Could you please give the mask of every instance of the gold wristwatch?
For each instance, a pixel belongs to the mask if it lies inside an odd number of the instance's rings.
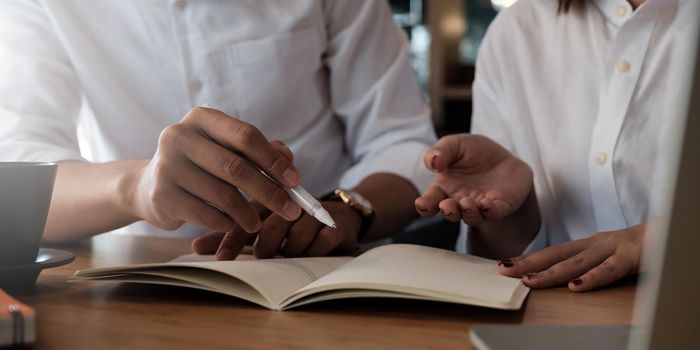
[[[375,213],[371,204],[365,197],[355,191],[343,189],[336,189],[331,193],[323,197],[324,200],[336,201],[340,201],[348,205],[358,213],[361,217],[361,226],[357,236],[357,241],[360,242],[364,239],[375,217]]]

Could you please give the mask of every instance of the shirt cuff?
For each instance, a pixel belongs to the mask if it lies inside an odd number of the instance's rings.
[[[81,156],[80,152],[71,149],[59,147],[46,147],[42,145],[22,143],[21,144],[5,145],[0,144],[0,161],[29,162],[49,162],[72,161],[87,161]]]
[[[418,142],[405,142],[390,147],[377,154],[369,159],[363,160],[350,168],[342,177],[339,184],[343,188],[352,188],[356,186],[363,180],[370,175],[378,173],[389,173],[400,176],[411,182],[419,193],[424,193],[428,188],[433,179],[434,174],[425,167],[422,161],[423,156],[431,146]]]

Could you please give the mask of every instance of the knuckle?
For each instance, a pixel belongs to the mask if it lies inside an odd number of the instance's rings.
[[[590,285],[594,287],[600,285],[601,281],[601,277],[598,271],[593,270],[589,272],[585,274],[585,275],[582,279],[586,280]]]
[[[586,259],[581,255],[575,255],[571,260],[572,263],[576,265],[582,265],[586,263]]]
[[[173,124],[168,126],[163,129],[159,136],[159,146],[163,146],[167,147],[168,146],[177,144],[182,138],[184,134],[184,129],[182,125],[178,124]]]
[[[278,173],[280,174],[287,168],[288,164],[287,160],[277,152],[273,152],[266,161],[266,164],[269,170],[270,170],[274,173]]]
[[[258,137],[260,133],[257,128],[252,125],[247,123],[242,122],[237,128],[237,132],[236,133],[237,137],[241,143],[246,144],[250,144],[254,142]]]
[[[555,276],[562,274],[563,271],[564,273],[564,270],[560,264],[556,264],[548,269],[546,272],[550,275]]]
[[[222,167],[228,176],[234,179],[244,179],[247,173],[246,170],[246,166],[245,162],[242,158],[238,157],[231,156],[225,158],[222,162]]]
[[[218,191],[218,195],[221,206],[226,209],[234,209],[239,203],[239,199],[240,193],[235,189],[222,189],[224,190]]]
[[[601,264],[604,266],[613,268],[617,268],[620,264],[620,260],[617,256],[613,255],[609,257]]]
[[[269,186],[269,188],[264,189],[262,194],[264,198],[268,199],[272,203],[276,203],[274,204],[282,206],[282,203],[285,203],[288,198],[288,194],[276,186]]]
[[[189,122],[196,121],[199,117],[201,115],[206,112],[206,108],[199,106],[197,106],[190,109],[183,119],[183,121]]]

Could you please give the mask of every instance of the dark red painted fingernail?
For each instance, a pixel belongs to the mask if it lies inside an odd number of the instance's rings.
[[[539,276],[538,273],[526,273],[525,276],[526,277],[529,279],[531,279],[535,278]]]
[[[437,154],[434,154],[431,159],[430,165],[432,170],[435,170],[436,164]]]
[[[498,263],[499,267],[501,265],[507,268],[513,267],[514,265],[511,259],[505,259],[503,260],[499,260]]]
[[[572,283],[576,286],[580,286],[583,282],[580,278],[578,278],[571,281],[571,283]]]
[[[440,211],[442,215],[447,217],[448,216],[452,215],[453,214],[449,212],[445,212],[445,211],[441,209]]]

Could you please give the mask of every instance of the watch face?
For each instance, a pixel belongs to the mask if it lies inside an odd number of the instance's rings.
[[[368,200],[358,193],[353,191],[354,192],[350,192],[352,197],[357,203],[363,207],[368,208],[372,208],[371,204]]]
[[[359,206],[362,211],[366,215],[368,215],[372,213],[373,209],[371,204],[368,200],[358,193],[353,191],[347,191],[350,195],[353,202],[358,206]]]

